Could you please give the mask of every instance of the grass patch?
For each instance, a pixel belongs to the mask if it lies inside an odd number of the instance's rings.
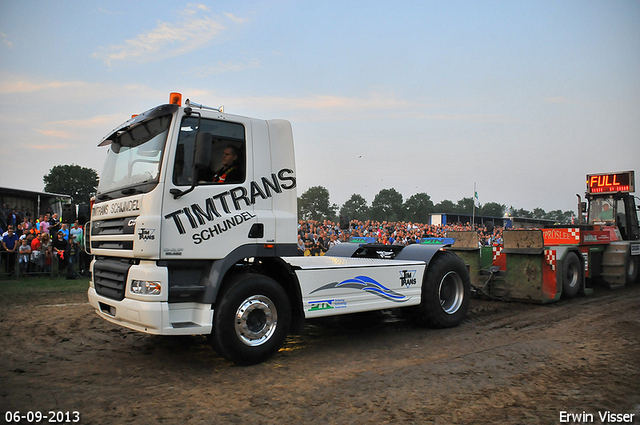
[[[48,299],[55,298],[58,300],[61,298],[68,298],[76,300],[83,295],[86,301],[86,295],[89,285],[89,277],[84,277],[73,280],[68,280],[64,277],[53,278],[52,277],[22,277],[17,280],[0,280],[0,305],[5,306],[15,304],[30,304],[35,303],[39,304]]]

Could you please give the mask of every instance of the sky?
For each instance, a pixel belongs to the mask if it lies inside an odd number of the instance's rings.
[[[235,1],[217,2],[68,0],[62,1],[1,0],[0,5],[0,186],[42,192],[43,178],[54,165],[75,164],[101,172],[107,149],[96,147],[103,136],[132,115],[168,102],[170,92],[176,91],[195,102],[215,107],[223,105],[228,113],[266,119],[287,119],[293,124],[299,196],[312,185],[328,188],[331,203],[341,205],[357,192],[370,204],[381,189],[395,188],[406,199],[417,193],[426,192],[434,202],[472,197],[476,185],[480,203],[495,202],[522,209],[576,210],[577,194],[584,195],[586,173],[640,170],[640,0],[466,1]]]

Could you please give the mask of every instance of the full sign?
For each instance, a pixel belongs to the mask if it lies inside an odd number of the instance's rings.
[[[595,174],[587,175],[587,193],[592,194],[600,193],[635,192],[634,171],[626,171],[626,172]]]

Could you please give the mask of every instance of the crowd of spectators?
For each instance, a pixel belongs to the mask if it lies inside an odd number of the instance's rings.
[[[88,257],[83,248],[83,229],[76,220],[71,226],[61,222],[57,214],[46,214],[35,218],[27,211],[7,208],[3,205],[0,215],[0,273],[5,273],[10,276],[16,273],[23,275],[45,274],[53,276],[54,269],[57,277],[65,272],[68,278],[74,277],[88,267]],[[53,267],[56,262],[58,267]]]
[[[0,231],[2,238],[0,249],[0,270],[12,275],[18,265],[22,274],[35,273],[51,274],[53,261],[59,261],[57,275],[66,270],[69,276],[88,267],[88,261],[82,247],[83,230],[76,221],[71,228],[61,222],[57,214],[47,214],[34,220],[28,212],[7,209],[3,206],[0,216]],[[478,232],[479,245],[484,246],[498,245],[502,243],[502,227],[487,228],[476,224],[462,223],[432,225],[420,223],[403,222],[351,221],[347,229],[342,229],[334,222],[326,220],[321,222],[311,220],[298,222],[298,249],[300,255],[322,255],[333,245],[350,241],[351,237],[372,237],[375,243],[390,245],[406,245],[417,243],[423,238],[446,237],[448,231],[467,231],[474,230]]]
[[[311,221],[300,221],[298,227],[298,250],[300,255],[322,255],[333,245],[350,241],[350,237],[363,237],[374,238],[375,243],[387,245],[407,245],[415,243],[419,243],[420,239],[426,238],[447,237],[447,231],[467,231],[474,230],[478,232],[480,246],[489,246],[502,243],[502,227],[489,228],[475,224],[462,223],[431,225],[427,224],[406,222],[351,221],[347,229],[341,229],[336,223],[326,220],[321,222],[309,220]]]

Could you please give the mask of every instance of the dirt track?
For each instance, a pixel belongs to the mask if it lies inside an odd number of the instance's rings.
[[[147,335],[117,327],[95,316],[84,295],[13,301],[4,299],[0,305],[0,404],[3,422],[5,411],[79,411],[82,424],[135,423],[147,424],[254,423],[288,423],[559,424],[561,412],[593,414],[593,423],[601,423],[598,412],[634,414],[632,423],[640,423],[640,284],[619,291],[597,290],[594,296],[546,306],[473,300],[470,316],[460,327],[444,330],[416,328],[390,312],[308,324],[306,336],[290,338],[281,352],[267,363],[250,367],[236,367],[216,354],[203,337],[163,337]]]

